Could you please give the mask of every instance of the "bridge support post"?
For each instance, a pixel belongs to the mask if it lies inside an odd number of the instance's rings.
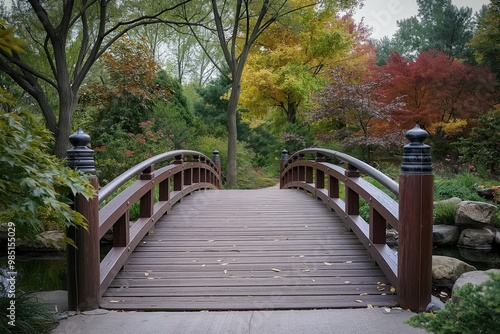
[[[68,285],[68,306],[69,310],[82,311],[98,309],[100,301],[100,261],[99,252],[100,248],[98,235],[99,225],[99,205],[97,196],[89,200],[80,195],[77,195],[74,202],[74,206],[75,210],[84,216],[88,225],[88,230],[77,228],[69,228],[67,234],[75,243],[76,247],[70,246],[67,247]],[[67,151],[67,166],[74,169],[80,170],[89,174],[89,181],[96,190],[98,189],[98,179],[95,174],[95,169],[93,151],[86,146],[90,143],[90,136],[86,134],[79,128],[76,133],[70,136],[69,140],[73,147]]]
[[[433,187],[434,179],[432,172],[430,149],[428,145],[423,144],[424,140],[428,137],[428,133],[416,125],[413,129],[407,132],[406,136],[411,143],[404,147],[404,152],[399,181],[399,223],[398,268],[398,285],[397,292],[400,306],[405,309],[409,309],[413,311],[424,311],[430,301],[432,280],[432,236],[433,214]]]

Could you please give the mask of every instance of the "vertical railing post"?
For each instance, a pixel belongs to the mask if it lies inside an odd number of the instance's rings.
[[[433,214],[433,186],[434,178],[432,174],[432,165],[430,147],[422,142],[428,137],[428,133],[416,125],[413,129],[407,132],[406,136],[411,143],[404,146],[403,160],[399,180],[399,231],[398,254],[398,283],[397,292],[400,306],[405,309],[409,309],[413,311],[424,311],[430,301],[432,280],[432,236]]]
[[[174,178],[173,183],[174,183],[173,188],[174,191],[182,191],[183,187],[183,182],[184,176],[183,178],[184,171],[182,170],[174,175],[173,180]],[[177,155],[179,156],[175,156],[175,160],[174,160],[173,164],[183,164],[183,156],[181,155]]]
[[[298,180],[296,181],[300,181],[305,182],[306,180],[306,167],[304,166],[298,166]],[[298,158],[298,160],[305,160],[305,154],[301,153],[299,153]]]
[[[67,275],[68,287],[68,306],[69,310],[78,311],[85,311],[99,308],[100,298],[100,260],[99,253],[100,249],[99,242],[99,204],[97,196],[88,200],[81,195],[77,195],[74,202],[74,209],[84,216],[88,225],[87,230],[77,227],[69,227],[66,235],[74,241],[76,247],[69,245],[67,248],[67,261],[68,271]],[[67,166],[73,169],[80,170],[89,175],[89,181],[96,190],[98,189],[98,179],[95,174],[94,151],[86,146],[90,143],[90,137],[79,128],[77,132],[68,138],[73,147],[67,151]]]
[[[323,171],[318,169],[319,164],[325,161],[324,157],[321,153],[317,153],[316,156],[315,160],[316,164],[316,175],[315,185],[316,189],[324,189],[325,187],[325,176]]]
[[[348,178],[356,178],[360,176],[358,169],[354,166],[348,163],[347,162],[347,167],[345,173],[345,197],[346,213],[349,215],[359,215],[359,194],[348,186]]]
[[[286,179],[285,181],[286,176],[282,174],[283,170],[284,170],[289,158],[288,151],[285,149],[283,149],[282,153],[281,151],[280,166],[280,189],[283,189]]]
[[[140,198],[140,218],[148,218],[152,217],[154,210],[154,186],[149,191]],[[142,180],[149,180],[147,181],[153,180],[154,176],[154,165],[151,165],[143,171],[139,178]],[[126,228],[128,231],[128,224]]]
[[[218,174],[221,181],[222,181],[222,177],[221,162],[219,152],[218,150],[214,150],[213,153],[212,160],[215,164],[216,165]],[[221,189],[221,185],[218,181],[216,185],[218,189]],[[214,180],[213,180],[214,182],[216,181]]]

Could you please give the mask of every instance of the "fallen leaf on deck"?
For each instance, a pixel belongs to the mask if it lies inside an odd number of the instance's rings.
[[[353,261],[346,261],[345,263],[349,264],[353,263]]]
[[[346,284],[350,284],[351,282],[352,281],[347,281],[347,280],[343,282]]]
[[[281,272],[281,270],[276,268],[271,268],[272,271],[277,272]]]
[[[229,264],[227,263],[221,263],[220,265],[224,266]]]
[[[361,300],[355,300],[355,302],[360,303],[364,302]]]
[[[224,274],[227,274],[228,271],[226,270],[224,270]]]
[[[364,296],[368,295],[368,293],[361,293],[360,296]]]
[[[149,276],[149,273],[147,272],[143,274],[145,275],[143,276]]]
[[[373,309],[374,308],[372,304],[367,304],[367,308],[369,309]]]
[[[301,270],[304,272],[310,272],[310,269],[303,269],[305,270]]]
[[[396,289],[392,286],[391,285],[390,291],[391,293],[395,293],[396,291]]]
[[[332,266],[333,264],[334,263],[324,262],[322,263],[327,266]]]
[[[216,241],[214,240],[208,240],[209,243],[214,242]]]

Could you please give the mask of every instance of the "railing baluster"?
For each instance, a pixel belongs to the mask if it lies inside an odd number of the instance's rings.
[[[345,191],[346,213],[349,215],[359,215],[359,194],[352,189],[348,186],[348,179],[351,178],[359,177],[359,172],[357,168],[351,164],[347,163],[347,167],[345,173]]]
[[[315,184],[317,189],[324,189],[325,187],[325,176],[324,171],[320,170],[321,169],[316,168],[316,179]],[[315,161],[317,165],[325,161],[323,154],[317,153]]]
[[[340,194],[339,187],[339,180],[333,176],[331,175],[329,175],[328,187],[329,195],[330,198],[339,198]]]
[[[174,191],[181,191],[183,188],[183,171],[180,171],[174,175]],[[183,159],[182,155],[179,155],[175,157],[174,164],[181,164],[183,163]]]
[[[129,229],[130,222],[130,218],[129,211],[126,211],[118,220],[113,226],[113,247],[126,247],[130,241],[130,227]]]
[[[170,177],[159,183],[159,201],[168,201],[170,198]]]
[[[369,221],[370,229],[370,239],[373,244],[386,244],[386,219],[370,204],[370,223]]]
[[[154,203],[154,187],[145,194],[145,195],[141,197],[140,202],[140,218],[148,218],[153,215]],[[139,178],[142,180],[152,180],[154,177],[154,165],[151,165],[143,171]]]

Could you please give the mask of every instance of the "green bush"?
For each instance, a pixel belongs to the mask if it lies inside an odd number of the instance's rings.
[[[461,173],[452,178],[443,179],[443,178],[436,177],[435,181],[434,190],[434,200],[442,200],[447,199],[453,197],[458,197],[463,200],[482,201],[482,198],[477,194],[477,190],[481,182],[479,178],[470,173]]]
[[[454,293],[454,298],[457,302],[450,300],[447,301],[444,308],[434,313],[421,313],[414,316],[406,321],[412,326],[423,328],[428,331],[438,334],[466,334],[473,333],[490,334],[498,333],[500,326],[500,274],[492,274],[492,279],[479,285],[466,284],[460,289]]]
[[[433,214],[434,218],[434,224],[454,224],[456,211],[456,205],[453,203],[439,203],[434,206]]]

